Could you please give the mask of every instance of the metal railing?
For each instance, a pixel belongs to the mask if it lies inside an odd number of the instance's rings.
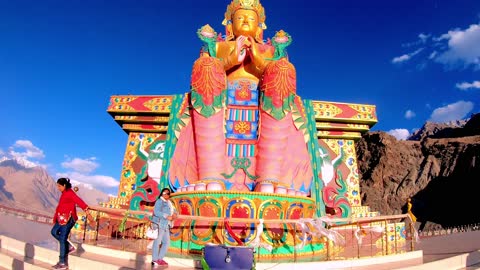
[[[399,215],[395,216],[385,216],[374,218],[337,219],[338,222],[347,220],[349,224],[333,224],[328,227],[331,229],[335,229],[352,245],[342,245],[336,244],[331,241],[326,241],[326,259],[333,260],[347,258],[358,258],[368,256],[378,256],[385,255],[407,251],[415,249],[415,230],[411,222],[405,222],[406,236],[406,244],[400,243],[396,233],[392,239],[394,240],[383,237],[389,233],[384,231],[379,241],[375,241],[377,233],[369,228],[366,224],[373,224],[374,227],[376,222],[382,222],[388,224],[403,219],[409,220],[406,215]],[[136,241],[141,240],[148,225],[149,221],[135,218],[135,215],[144,215],[148,216],[151,214],[141,211],[130,211],[119,209],[114,209],[92,206],[90,210],[95,217],[97,222],[92,226],[88,227],[90,236],[88,240],[94,243],[99,240],[99,233],[101,230],[110,229],[110,234],[104,238],[122,239],[129,241]],[[43,213],[28,211],[27,208],[9,206],[0,204],[0,213],[11,215],[35,222],[46,224],[51,224],[53,213],[50,215]],[[480,223],[465,225],[444,228],[438,227],[418,232],[418,237],[433,237],[466,232],[480,230]],[[115,222],[119,223],[125,216],[128,211],[128,216],[127,218],[129,222],[126,227],[124,233],[118,232],[118,227],[112,226]],[[364,234],[361,245],[356,238],[355,232]],[[86,240],[87,228],[82,224],[82,230],[83,240]],[[237,219],[244,222],[258,222],[258,220],[242,219]],[[197,219],[200,217],[180,216],[181,218],[190,219]],[[221,221],[223,218],[207,218],[211,220]],[[296,222],[299,220],[281,220],[284,222]],[[341,228],[351,226],[349,230],[341,230]],[[230,219],[231,222],[239,222],[235,219]],[[136,248],[131,251],[139,250],[135,244]],[[393,249],[386,249],[390,245]],[[125,247],[132,246],[127,243]],[[338,250],[343,249],[343,253]],[[380,247],[377,246],[380,241]],[[78,223],[82,223],[79,219]],[[270,222],[265,220],[266,223]]]
[[[398,215],[382,216],[365,218],[351,219],[350,222],[345,224],[331,225],[329,229],[336,229],[336,231],[341,233],[346,242],[342,245],[337,245],[330,248],[331,240],[327,244],[327,260],[352,259],[366,257],[382,256],[403,253],[415,250],[415,244],[418,239],[418,235],[407,214],[403,215]],[[332,250],[337,252],[330,253]],[[342,229],[343,228],[348,228],[348,230]]]
[[[415,250],[416,232],[411,222],[403,223],[402,220],[409,220],[408,214],[387,216],[358,218],[325,218],[326,224],[325,228],[331,233],[341,237],[345,240],[339,243],[331,239],[326,235],[322,236],[325,246],[323,257],[324,260],[338,260],[389,255],[408,252]],[[96,212],[96,228],[95,235],[92,240],[96,243],[99,238],[99,229],[103,223],[109,223],[111,231],[118,229],[119,225],[111,225],[122,220],[126,222],[124,231],[120,234],[110,233],[112,237],[135,241],[144,238],[145,232],[149,224],[148,218],[151,214],[146,212],[98,207],[90,207],[91,211]],[[228,222],[235,223],[292,224],[296,235],[302,235],[302,226],[297,226],[303,222],[312,221],[312,219],[273,219],[263,220],[243,218],[228,218]],[[179,215],[177,219],[188,221],[198,221],[225,222],[226,218]],[[183,229],[191,230],[191,222],[186,222]],[[297,261],[297,252],[294,248],[294,261]],[[84,242],[87,226],[84,226]],[[186,251],[189,251],[189,243],[186,243]],[[143,215],[143,219],[136,218],[137,215]],[[312,229],[311,236],[316,233]],[[293,241],[298,241],[296,236]],[[122,244],[123,248],[128,245]],[[100,216],[105,217],[100,220]],[[295,242],[295,246],[299,243]]]
[[[439,226],[429,229],[421,231],[418,232],[419,236],[422,237],[430,237],[447,235],[466,232],[472,231],[476,231],[480,230],[480,223],[474,223],[472,224],[453,226],[444,228],[439,225]]]
[[[37,213],[29,211],[25,209],[9,206],[4,205],[0,205],[0,213],[2,212],[8,214],[9,214],[26,219],[32,221],[45,224],[52,224],[52,222],[53,214],[49,216],[49,215],[42,213]]]

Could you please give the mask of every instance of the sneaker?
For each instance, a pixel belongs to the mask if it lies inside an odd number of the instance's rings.
[[[68,252],[69,254],[76,251],[76,248],[74,244],[69,240],[67,240],[68,244],[69,244],[69,248]]]
[[[157,261],[152,261],[152,266],[168,266],[168,263],[166,261],[162,260],[155,260]]]
[[[68,265],[64,263],[58,263],[51,268],[53,269],[64,270],[68,269]]]

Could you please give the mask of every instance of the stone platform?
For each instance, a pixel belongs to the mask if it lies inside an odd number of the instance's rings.
[[[356,270],[365,269],[373,270],[382,269],[407,269],[411,270],[444,269],[480,269],[480,231],[473,231],[449,235],[424,238],[416,245],[416,251],[396,255],[378,256],[366,258],[321,262],[304,261],[300,260],[283,262],[276,261],[257,263],[257,269],[290,269],[352,269]],[[50,226],[46,224],[41,224],[15,217],[2,215],[0,225],[0,269],[50,269],[51,265],[55,264],[58,258],[57,246],[50,243],[57,244],[49,234]],[[117,239],[106,239],[100,239],[95,245],[92,239],[84,243],[78,243],[78,250],[70,258],[70,269],[120,269],[124,270],[133,269],[152,269],[150,264],[151,256],[145,245],[149,243],[145,240]],[[199,257],[189,256],[176,256],[170,253],[166,259],[170,265],[167,269],[195,269],[195,261]],[[34,232],[36,244],[29,244],[30,232]],[[72,239],[78,242],[80,238]]]

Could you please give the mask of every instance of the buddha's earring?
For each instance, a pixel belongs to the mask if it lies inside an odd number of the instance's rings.
[[[263,44],[263,31],[261,29],[257,29],[255,37],[255,39],[258,43]]]
[[[225,28],[226,30],[226,41],[229,41],[234,39],[233,31],[232,30],[232,26],[231,24],[227,24]]]

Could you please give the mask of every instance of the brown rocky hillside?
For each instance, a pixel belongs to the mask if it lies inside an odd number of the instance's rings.
[[[16,207],[23,210],[27,210],[38,213],[48,214],[54,212],[60,194],[57,189],[54,181],[43,168],[39,167],[29,168],[25,168],[18,164],[13,159],[0,163],[0,204]]]
[[[57,190],[55,180],[47,172],[43,167],[26,167],[14,159],[1,161],[0,164],[0,204],[6,206],[13,207],[41,214],[53,215],[61,193]],[[98,190],[81,185],[80,184],[78,194],[88,205],[97,205],[101,201],[108,201],[108,195]]]
[[[363,205],[367,205],[383,214],[395,214],[403,212],[408,198],[412,198],[413,206],[412,210],[420,221],[437,223],[445,227],[470,224],[480,222],[480,210],[478,206],[480,198],[480,114],[476,114],[466,123],[455,123],[451,125],[428,123],[407,141],[399,141],[394,137],[384,132],[372,132],[365,134],[357,144],[358,165],[361,177],[360,184]]]

